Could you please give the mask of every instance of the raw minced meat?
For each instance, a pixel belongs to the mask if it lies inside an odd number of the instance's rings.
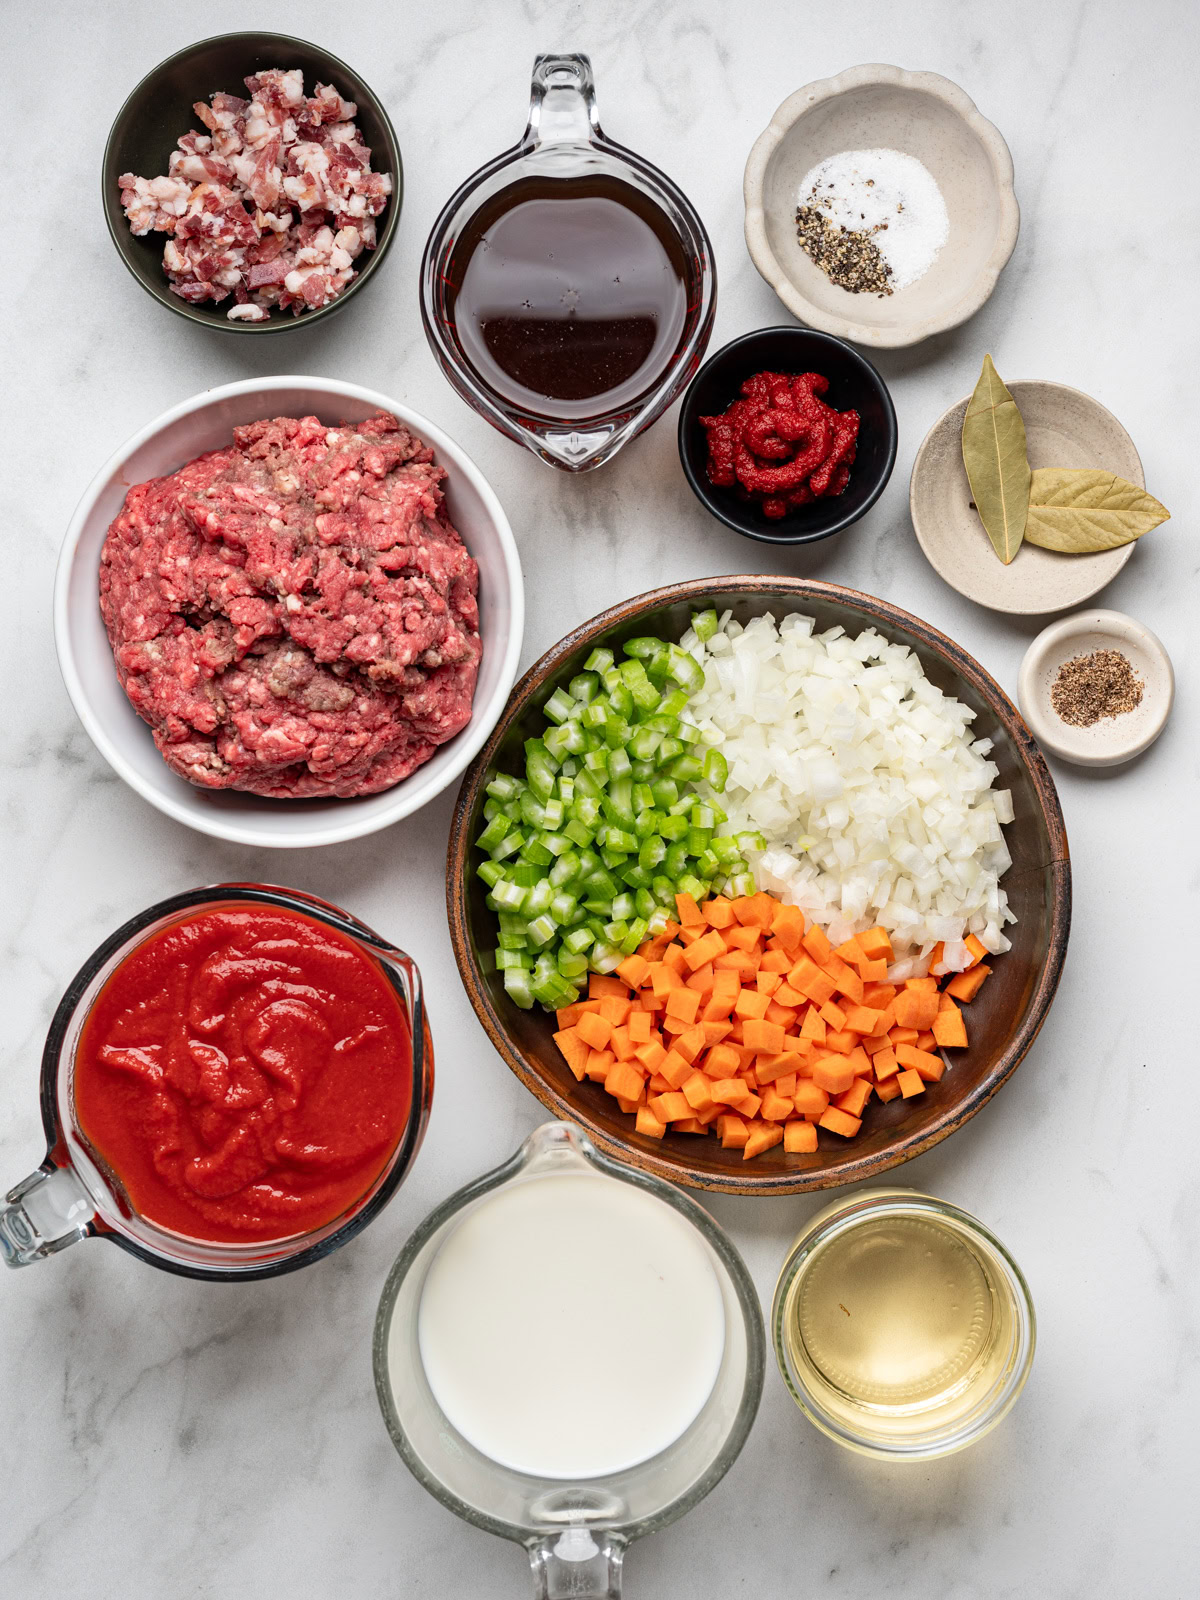
[[[274,306],[297,314],[334,300],[355,276],[353,261],[376,244],[376,220],[393,192],[391,175],[371,171],[371,155],[354,121],[358,109],[330,86],[317,84],[313,97],[305,99],[301,70],[268,69],[245,79],[251,100],[220,92],[192,107],[208,132],[183,134],[170,158],[168,174],[149,179],[128,172],[119,177],[122,203],[134,234],[168,233],[162,262],[174,292],[191,303],[235,301],[226,314],[230,320],[265,321]]]
[[[481,650],[478,626],[478,569],[446,515],[440,469],[428,448],[392,416],[382,413],[355,426],[326,427],[315,416],[266,420],[233,429],[233,445],[198,457],[174,473],[130,488],[101,553],[100,605],[122,686],[170,767],[193,784],[283,798],[346,797],[384,791],[410,774],[469,721]]]

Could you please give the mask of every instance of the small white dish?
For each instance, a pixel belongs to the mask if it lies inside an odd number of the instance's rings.
[[[791,312],[811,327],[875,348],[907,346],[964,322],[986,302],[1014,248],[1020,226],[1011,155],[1001,134],[979,111],[961,88],[938,74],[877,64],[854,67],[832,78],[807,84],[782,103],[750,152],[744,176],[745,238],[754,265]],[[919,160],[939,184],[949,214],[949,234],[932,266],[919,280],[889,296],[853,294],[834,284],[812,261],[797,241],[795,218],[802,181],[815,164],[839,152],[883,147],[898,150]]]
[[[55,578],[54,629],[60,668],[74,708],[97,749],[126,783],[165,814],[212,837],[259,847],[306,848],[359,838],[413,813],[457,780],[486,740],[503,709],[516,674],[523,633],[524,599],[520,560],[511,528],[494,492],[467,454],[433,423],[380,392],[329,378],[281,376],[251,379],[210,389],[166,411],[122,446],[100,470],[79,503],[65,537]],[[230,444],[234,426],[275,416],[316,414],[324,423],[359,422],[380,411],[393,413],[431,446],[448,475],[445,486],[448,514],[479,566],[482,655],[470,723],[409,777],[383,793],[351,799],[279,801],[231,790],[213,791],[192,786],[167,767],[118,680],[98,601],[99,556],[107,531],[131,486],[174,471],[201,453]]]
[[[1157,739],[1169,717],[1174,697],[1174,675],[1170,659],[1159,638],[1135,620],[1115,611],[1098,609],[1080,612],[1050,625],[1035,638],[1022,661],[1018,683],[1018,699],[1026,724],[1043,747],[1063,759],[1082,766],[1105,767],[1119,765],[1141,754]],[[1063,721],[1052,707],[1052,688],[1059,669],[1071,659],[1105,649],[1117,649],[1127,658],[1143,685],[1142,701],[1131,711],[1102,719],[1088,727],[1077,727]]]
[[[910,483],[910,513],[914,531],[926,557],[945,582],[977,604],[1009,614],[1034,615],[1062,611],[1082,604],[1107,585],[1132,557],[1138,541],[1101,552],[1069,555],[1024,543],[1007,566],[997,556],[974,506],[962,456],[961,434],[968,397],[948,409],[930,429],[915,458]],[[1029,459],[1032,467],[1100,467],[1145,488],[1143,468],[1133,441],[1115,416],[1095,399],[1066,385],[1039,379],[1009,383],[1025,424]]]

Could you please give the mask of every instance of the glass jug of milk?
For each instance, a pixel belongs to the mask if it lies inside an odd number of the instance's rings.
[[[452,1196],[417,1228],[387,1278],[374,1331],[374,1366],[378,1396],[392,1441],[419,1482],[460,1517],[527,1547],[537,1596],[618,1596],[624,1546],[687,1512],[714,1487],[739,1453],[756,1414],[762,1390],[765,1344],[759,1301],[746,1268],[727,1237],[695,1202],[666,1183],[603,1158],[577,1128],[557,1121],[535,1131],[511,1160]]]

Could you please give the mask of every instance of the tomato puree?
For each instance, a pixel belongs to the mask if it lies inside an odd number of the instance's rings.
[[[405,1012],[381,965],[347,937],[297,912],[244,901],[199,913],[160,931],[128,955],[102,987],[84,1026],[75,1058],[75,1099],[80,1126],[142,1217],[175,1232],[214,1243],[278,1239],[318,1228],[342,1214],[370,1188],[393,1152],[407,1124],[412,1090],[411,1036]]]

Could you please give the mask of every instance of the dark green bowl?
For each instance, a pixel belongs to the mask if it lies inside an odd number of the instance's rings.
[[[395,232],[401,208],[403,186],[401,156],[395,132],[381,102],[365,82],[339,58],[306,41],[275,33],[245,32],[222,35],[193,44],[159,64],[134,88],[115,119],[105,148],[102,172],[102,199],[109,232],[125,265],[146,291],[166,307],[193,322],[231,333],[261,335],[309,325],[337,311],[377,273]],[[265,323],[230,322],[226,315],[229,304],[194,306],[172,292],[161,261],[167,236],[158,232],[134,237],[122,209],[117,178],[127,171],[151,178],[164,172],[179,136],[199,124],[192,107],[196,100],[209,100],[215,92],[244,93],[244,77],[269,68],[302,69],[308,94],[317,81],[329,83],[358,106],[357,123],[372,154],[372,169],[392,172],[394,193],[378,221],[377,247],[361,256],[357,275],[339,297],[323,307],[300,314],[273,312]]]

